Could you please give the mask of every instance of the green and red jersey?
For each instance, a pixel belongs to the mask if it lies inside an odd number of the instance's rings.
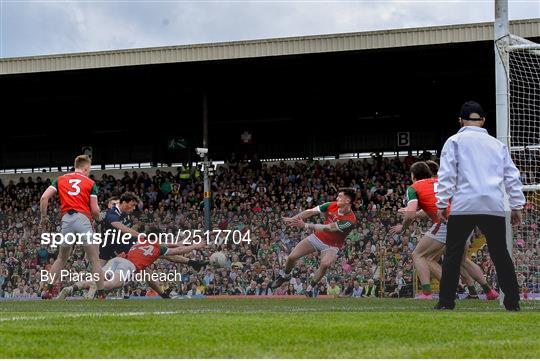
[[[126,259],[133,263],[136,268],[136,272],[143,270],[154,262],[161,256],[166,254],[169,249],[165,246],[145,241],[145,242],[134,244],[130,249],[127,254]]]
[[[52,182],[51,186],[57,191],[60,200],[62,216],[70,210],[76,211],[85,215],[92,221],[92,218],[90,208],[90,197],[97,197],[98,191],[96,184],[93,180],[80,173],[74,172],[60,176]]]
[[[436,196],[437,190],[438,178],[436,177],[419,180],[413,183],[407,190],[407,202],[418,201],[418,208],[424,211],[430,218],[432,222],[437,223],[438,221],[437,213],[438,209],[436,205],[437,201]]]
[[[357,221],[354,212],[351,211],[342,215],[339,211],[339,208],[336,201],[332,202],[328,202],[318,206],[318,209],[325,217],[323,224],[337,223],[338,231],[321,231],[315,232],[315,236],[325,244],[333,247],[342,248],[348,235],[353,228]]]

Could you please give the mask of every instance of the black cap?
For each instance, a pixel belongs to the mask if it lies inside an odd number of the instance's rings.
[[[462,105],[459,117],[464,120],[471,121],[478,121],[483,120],[481,119],[485,117],[485,114],[480,104],[474,101],[467,101]],[[475,116],[473,118],[469,117],[474,113],[475,113],[479,115],[479,117]]]

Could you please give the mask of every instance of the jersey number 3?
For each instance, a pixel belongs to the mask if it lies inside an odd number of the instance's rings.
[[[80,179],[70,179],[69,182],[71,185],[72,189],[74,189],[74,191],[68,191],[67,193],[71,196],[77,196],[80,192],[81,190],[79,186],[78,186],[81,181]]]

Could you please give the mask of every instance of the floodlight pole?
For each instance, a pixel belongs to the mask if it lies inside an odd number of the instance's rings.
[[[205,231],[211,231],[211,225],[210,202],[211,196],[209,174],[209,166],[208,151],[204,156],[203,164],[204,164],[204,202],[204,219]],[[207,95],[205,92],[203,95],[203,148],[208,148],[208,102]]]

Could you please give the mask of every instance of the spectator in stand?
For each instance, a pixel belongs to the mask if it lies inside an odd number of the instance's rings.
[[[251,281],[250,284],[250,285],[246,290],[245,294],[251,296],[253,296],[258,295],[259,288],[258,290],[257,284],[255,281]]]
[[[352,279],[349,279],[349,280],[343,283],[343,286],[340,295],[342,297],[351,297],[354,289],[354,284]]]
[[[375,297],[377,296],[376,291],[377,287],[375,286],[374,281],[373,279],[369,279],[366,286],[365,285],[364,290],[363,297]]]
[[[354,285],[352,293],[352,297],[354,298],[358,298],[362,297],[363,291],[363,287],[360,286],[359,282],[355,280],[354,283]]]
[[[287,294],[287,289],[286,284],[283,284],[275,290],[274,295],[282,296]]]
[[[337,285],[336,281],[332,279],[330,282],[330,283],[327,290],[327,294],[332,296],[337,297],[340,295],[341,291],[341,289],[339,285]]]
[[[273,294],[272,290],[268,287],[268,283],[266,281],[262,283],[260,289],[259,287],[258,295],[261,296],[269,296]]]

